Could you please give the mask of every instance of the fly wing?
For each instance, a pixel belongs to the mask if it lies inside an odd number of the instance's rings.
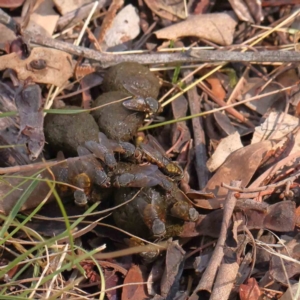
[[[100,132],[98,134],[99,143],[103,148],[103,149],[105,148],[107,152],[112,153],[113,153],[113,149],[111,145],[111,142],[104,133]]]
[[[134,97],[134,98],[126,100],[122,102],[123,105],[126,109],[141,112],[151,112],[145,99],[141,97]]]
[[[76,160],[69,160],[68,163],[68,180],[70,183],[74,182],[74,179],[80,172],[77,167],[77,165]]]
[[[165,151],[156,139],[156,138],[149,134],[147,135],[149,143],[152,147],[154,149],[161,153],[161,155],[168,159],[167,155]]]
[[[82,146],[78,146],[77,148],[77,152],[79,156],[84,156],[91,155],[91,152],[86,148]]]
[[[92,180],[95,176],[97,167],[102,169],[102,165],[101,164],[89,151],[89,150],[84,147],[80,146],[78,146],[77,150],[79,155],[80,155],[77,167],[78,167],[79,164],[81,166],[79,167],[81,172],[86,173]]]
[[[135,174],[142,173],[149,176],[153,174],[157,171],[158,171],[158,166],[156,165],[151,164],[147,165],[132,165],[130,171],[130,173]]]
[[[102,160],[105,164],[111,168],[114,168],[117,164],[116,160],[114,156],[114,152],[109,140],[102,132],[99,132],[99,143],[98,143],[94,141],[89,141],[85,142],[85,147],[90,151],[98,158]]]
[[[98,158],[104,161],[104,157],[106,152],[107,152],[107,148],[104,146],[94,141],[86,141],[85,143],[85,147],[91,152]]]
[[[147,187],[151,187],[159,185],[159,179],[151,176],[148,176],[143,173],[139,173],[132,176],[132,174],[125,173],[119,176],[118,177],[118,181],[120,185],[120,186],[127,187],[134,187],[138,188]]]

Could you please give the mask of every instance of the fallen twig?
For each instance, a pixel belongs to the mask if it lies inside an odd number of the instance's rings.
[[[209,177],[209,173],[206,164],[207,159],[206,148],[205,134],[203,128],[203,121],[199,118],[193,118],[192,122],[194,137],[195,156],[196,160],[195,166],[197,174],[199,189],[203,189],[207,183]],[[200,104],[201,100],[197,92],[196,86],[187,92],[190,110],[191,115],[201,112],[201,106]],[[186,81],[188,85],[193,81],[193,77],[191,77]],[[184,76],[188,76],[189,71],[184,72]]]
[[[123,62],[131,61],[143,64],[166,64],[182,62],[188,63],[203,62],[209,62],[213,63],[222,62],[251,62],[255,63],[268,62],[300,62],[300,53],[296,52],[271,51],[251,52],[226,51],[196,50],[191,49],[190,51],[175,53],[158,53],[136,54],[118,54],[102,53],[86,48],[72,45],[72,44],[56,40],[43,36],[25,32],[24,35],[30,43],[50,47],[64,51],[74,55],[82,56],[84,57],[98,62],[98,64],[92,67],[106,68]],[[193,51],[197,51],[197,57],[192,56]]]
[[[227,233],[228,228],[230,224],[230,220],[236,203],[236,199],[233,191],[229,191],[225,200],[223,218],[220,234],[218,241],[212,256],[210,262],[202,276],[200,281],[198,285],[189,299],[190,300],[195,300],[199,299],[198,293],[202,291],[207,291],[211,293],[217,271],[221,263],[222,259],[224,255],[224,249]],[[231,186],[239,187],[241,183],[240,181],[232,181]]]
[[[292,182],[296,180],[300,175],[300,170],[293,175],[285,179],[274,184],[272,184],[260,187],[250,188],[244,188],[236,187],[222,183],[222,187],[224,187],[232,191],[250,193],[254,192],[258,192],[276,188],[287,184],[288,182]]]

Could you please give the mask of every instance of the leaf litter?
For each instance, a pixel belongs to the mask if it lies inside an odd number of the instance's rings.
[[[0,208],[2,223],[0,241],[2,252],[0,276],[2,282],[0,294],[12,299],[16,296],[49,299],[61,297],[114,299],[290,299],[290,293],[297,294],[299,274],[299,160],[299,81],[298,60],[289,62],[283,54],[297,54],[298,7],[295,1],[204,1],[196,5],[184,2],[144,1],[125,4],[121,1],[57,1],[0,1],[1,42],[0,71],[0,129],[1,155]],[[252,53],[261,59],[225,63],[227,57]],[[201,53],[219,59],[203,61]],[[97,60],[102,54],[105,62],[101,65]],[[134,110],[125,107],[128,98]],[[96,112],[106,111],[100,120]],[[277,62],[272,62],[274,56],[283,58]],[[30,258],[31,264],[21,268]],[[83,106],[84,112],[76,113]],[[114,68],[104,68],[105,64]]]

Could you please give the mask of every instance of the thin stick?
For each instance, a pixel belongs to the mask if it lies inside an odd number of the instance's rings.
[[[233,191],[240,192],[250,193],[263,191],[271,189],[274,189],[287,184],[289,181],[292,182],[296,180],[300,175],[300,171],[299,171],[294,174],[294,175],[287,178],[274,184],[272,184],[260,187],[250,188],[245,188],[233,187],[224,183],[222,183],[222,187],[224,187],[228,189]]]
[[[227,233],[234,208],[236,204],[236,199],[234,195],[234,192],[230,191],[227,196],[225,202],[222,222],[220,234],[218,241],[211,258],[209,264],[204,272],[198,285],[189,299],[194,300],[199,299],[198,293],[201,291],[206,291],[211,292],[217,272],[223,258],[224,254],[224,250]],[[240,186],[241,182],[239,181],[232,181],[231,185],[236,187]]]
[[[266,93],[249,98],[233,104],[218,108],[209,111],[196,114],[180,118],[173,120],[171,120],[160,123],[139,128],[139,131],[147,130],[150,129],[175,123],[192,119],[196,117],[199,117],[214,113],[218,111],[222,111],[227,108],[234,107],[251,101],[258,100],[264,97],[279,93],[285,91],[292,89],[292,88],[297,86],[298,85],[294,85],[288,87],[267,93]]]

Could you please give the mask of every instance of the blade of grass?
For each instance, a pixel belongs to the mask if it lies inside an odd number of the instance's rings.
[[[39,182],[39,181],[43,181],[46,179],[36,177],[46,169],[42,169],[35,173],[30,176],[11,176],[13,175],[0,176],[1,180],[3,180],[3,178],[10,178],[8,177],[15,178],[22,178],[26,179],[15,186],[11,186],[11,190],[4,195],[2,195],[2,202],[4,198],[8,197],[11,193],[17,189],[19,189],[22,185],[26,183],[30,180],[35,180]],[[6,180],[8,185],[11,185],[9,181]]]
[[[297,85],[293,85],[285,88],[274,91],[267,93],[262,94],[245,100],[218,108],[208,111],[192,115],[167,121],[156,124],[151,125],[138,128],[140,132],[141,131],[159,127],[183,121],[186,121],[196,117],[201,117],[215,112],[224,110],[228,108],[236,106],[249,102],[256,100],[258,100],[264,97],[285,91],[291,89]]]
[[[2,145],[1,144],[0,149],[13,148],[20,147],[24,147],[27,145],[23,144],[16,144],[14,145]]]
[[[74,252],[74,240],[72,234],[70,222],[66,211],[61,199],[55,189],[53,189],[53,194],[55,197],[58,204],[63,217],[64,217],[66,228],[69,238],[69,242],[71,246],[72,257],[74,256],[75,258],[76,254]],[[47,182],[51,190],[51,188],[52,184],[49,182]]]
[[[78,256],[73,262],[71,261],[66,264],[59,269],[54,271],[54,272],[45,277],[41,280],[40,285],[42,285],[46,283],[54,277],[52,276],[55,276],[63,272],[64,271],[71,269],[74,265],[74,264],[78,264],[82,261],[88,258],[90,258],[100,250],[97,249],[95,249],[91,251],[82,255]],[[20,295],[24,296],[28,295],[31,291],[26,290]]]
[[[3,243],[5,234],[10,226],[11,223],[14,219],[23,205],[27,200],[30,195],[36,187],[39,181],[33,180],[17,202],[10,213],[3,225],[0,231],[0,236],[3,240],[0,241],[0,245],[4,244]]]
[[[64,238],[69,235],[68,234],[65,230],[64,232],[43,242],[41,242],[27,251],[27,252],[23,253],[7,265],[3,267],[0,267],[0,278],[2,277],[10,270],[15,266],[27,258],[28,255],[39,249],[45,245],[51,245],[60,239]],[[93,211],[99,204],[100,203],[96,202],[92,206],[88,208],[86,212],[71,225],[71,230],[73,230],[85,217],[85,215]]]
[[[24,220],[22,222],[17,225],[15,229],[10,232],[12,233],[7,234],[3,240],[2,239],[2,243],[4,243],[9,239],[16,233],[21,229],[25,227],[26,223],[30,221],[35,214],[40,210],[45,203],[47,199],[47,197],[46,197]],[[48,194],[50,196],[53,191],[54,187],[54,185],[52,185]]]

